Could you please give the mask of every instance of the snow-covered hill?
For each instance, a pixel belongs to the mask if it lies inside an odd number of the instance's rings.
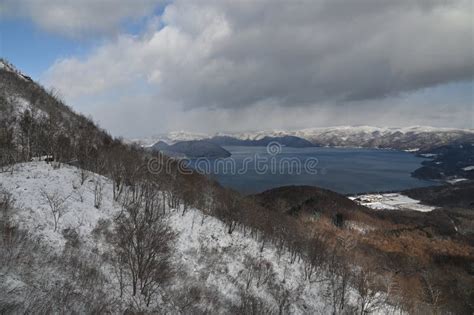
[[[8,215],[12,225],[25,233],[25,237],[1,246],[0,283],[0,311],[15,310],[19,313],[36,310],[47,312],[57,310],[62,299],[68,299],[62,293],[66,288],[78,297],[72,305],[62,302],[80,312],[93,312],[97,302],[93,296],[97,296],[106,309],[112,312],[121,312],[130,305],[138,303],[127,290],[121,295],[117,273],[109,258],[111,246],[99,232],[114,222],[114,218],[122,211],[121,205],[113,200],[112,183],[107,178],[63,164],[58,168],[44,162],[30,162],[16,165],[14,171],[0,173],[0,195],[10,194],[14,199],[14,211]],[[310,314],[327,314],[331,312],[329,283],[305,280],[304,263],[299,260],[293,261],[286,251],[281,252],[269,244],[263,248],[260,242],[239,230],[229,234],[225,225],[217,219],[206,215],[196,209],[189,210],[183,214],[182,209],[166,209],[168,224],[177,234],[173,263],[178,272],[171,284],[149,308],[156,307],[167,313],[199,313],[211,310],[215,313],[238,313],[249,302],[260,310],[267,309],[273,313]],[[59,200],[63,214],[55,225],[50,200]],[[351,303],[356,303],[357,295],[355,290],[350,290]],[[15,255],[6,257],[13,250],[20,251]],[[50,296],[49,305],[45,305],[45,296]],[[97,202],[98,188],[102,198]],[[89,283],[93,285],[93,289],[88,288]]]
[[[78,232],[80,239],[91,244],[91,233],[100,219],[110,219],[120,210],[118,206],[112,202],[112,189],[110,180],[102,176],[84,171],[88,179],[81,185],[81,169],[66,165],[61,165],[60,169],[54,169],[51,165],[44,162],[30,162],[16,165],[13,174],[9,172],[0,173],[0,187],[12,194],[15,201],[15,206],[20,209],[14,214],[13,219],[20,228],[28,231],[44,244],[59,251],[63,251],[66,241],[60,232],[66,229],[73,229]],[[47,198],[54,198],[63,203],[64,215],[59,219],[58,228],[54,232],[54,220]],[[94,190],[98,184],[102,189],[103,199],[99,209],[94,207]]]

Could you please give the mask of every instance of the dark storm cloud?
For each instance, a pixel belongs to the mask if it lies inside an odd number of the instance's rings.
[[[472,13],[470,1],[297,1],[279,2],[269,1],[224,3],[215,1],[207,4],[224,23],[228,33],[207,44],[208,53],[191,63],[175,63],[167,74],[162,86],[168,97],[180,99],[187,106],[244,107],[268,100],[275,100],[282,105],[310,105],[323,101],[346,101],[379,98],[448,82],[472,79],[474,66],[472,35]],[[189,5],[184,4],[179,9],[186,10]]]

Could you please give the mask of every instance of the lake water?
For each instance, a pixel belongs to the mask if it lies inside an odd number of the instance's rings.
[[[273,150],[266,147],[229,146],[224,148],[233,154],[230,158],[209,161],[199,160],[191,160],[191,166],[204,173],[208,173],[224,186],[231,188],[246,194],[257,193],[272,188],[288,185],[308,185],[321,187],[345,194],[350,194],[366,192],[390,191],[434,185],[434,182],[421,180],[411,177],[411,172],[420,167],[423,159],[406,152],[390,150],[347,148],[299,148],[277,147]]]

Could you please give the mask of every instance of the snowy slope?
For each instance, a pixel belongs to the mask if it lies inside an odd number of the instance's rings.
[[[183,214],[182,209],[168,209],[167,222],[177,234],[174,258],[174,264],[179,271],[168,293],[176,297],[191,288],[197,287],[213,299],[204,299],[192,308],[183,309],[182,300],[190,297],[188,293],[174,301],[168,301],[159,307],[171,313],[192,313],[210,308],[218,313],[228,313],[242,301],[242,296],[249,295],[258,300],[276,313],[283,297],[288,305],[285,313],[300,314],[328,314],[330,310],[325,282],[310,282],[303,277],[303,262],[299,260],[292,262],[287,251],[279,252],[268,243],[261,251],[261,243],[238,229],[231,234],[227,234],[227,228],[222,222],[195,209],[189,210]],[[35,259],[50,261],[54,259],[59,266],[51,263],[27,268],[38,268],[36,275],[47,275],[47,282],[41,286],[48,286],[68,278],[71,271],[67,265],[59,263],[65,259],[67,244],[64,230],[77,230],[82,247],[80,256],[87,257],[86,263],[96,262],[100,272],[101,285],[96,287],[103,300],[120,302],[110,302],[119,309],[129,296],[119,297],[117,280],[110,264],[101,258],[110,246],[102,239],[94,236],[94,231],[101,222],[112,221],[122,208],[112,200],[112,184],[107,178],[88,172],[86,181],[81,186],[81,170],[71,166],[63,165],[56,169],[44,162],[32,162],[17,165],[13,173],[0,173],[1,188],[11,193],[15,199],[16,210],[12,220],[30,234],[33,240],[45,248],[38,253],[50,253]],[[19,303],[24,303],[21,299],[24,289],[30,281],[31,274],[23,269],[7,268],[7,272],[0,266],[0,292],[21,292],[16,294],[5,294],[0,299],[19,299]],[[58,229],[54,231],[54,221],[43,194],[57,195],[64,199],[67,211],[58,223]],[[268,279],[259,283],[250,268],[251,264],[265,266]],[[94,191],[97,182],[102,187],[103,201],[99,208],[94,207]],[[351,300],[355,301],[357,293],[350,291]]]
[[[51,165],[44,162],[30,162],[16,165],[16,170],[11,174],[10,172],[0,173],[0,187],[10,192],[16,201],[16,206],[22,210],[15,213],[14,220],[24,229],[29,231],[45,244],[59,251],[64,248],[65,240],[61,233],[62,230],[70,228],[78,231],[81,238],[87,242],[91,242],[91,232],[95,227],[100,219],[109,219],[120,210],[119,206],[112,202],[112,189],[110,181],[106,178],[89,172],[85,184],[81,185],[81,169],[66,165],[61,165],[60,169],[54,169]],[[51,196],[55,195],[64,200],[65,211],[58,225],[58,230],[54,232],[54,219],[46,199],[45,192]],[[94,208],[94,190],[96,182],[103,187],[103,202],[99,209]]]
[[[310,310],[314,314],[326,314],[331,310],[323,298],[324,288],[319,284],[313,284],[303,281],[302,266],[299,262],[291,263],[289,255],[285,254],[280,257],[274,248],[267,247],[261,252],[259,243],[237,231],[229,235],[225,226],[215,218],[203,215],[200,211],[194,210],[182,216],[177,212],[171,215],[171,224],[179,234],[177,257],[186,269],[188,275],[198,274],[201,278],[203,274],[206,287],[220,293],[223,300],[228,300],[232,303],[239,303],[240,295],[239,286],[245,287],[244,278],[248,267],[245,262],[246,258],[260,262],[268,263],[275,274],[275,282],[283,286],[278,290],[286,290],[300,293],[291,297],[292,301],[291,313],[300,314]],[[253,282],[249,289],[252,294],[261,298],[270,306],[276,307],[277,303],[269,290]]]
[[[17,236],[8,242],[0,242],[0,313],[13,314],[31,313],[46,314],[60,311],[60,305],[70,311],[74,310],[80,313],[92,313],[99,304],[106,305],[112,302],[117,293],[115,282],[108,271],[109,267],[101,257],[105,244],[95,241],[91,234],[100,219],[108,219],[119,211],[110,196],[110,181],[99,175],[87,173],[87,180],[81,185],[81,170],[63,164],[58,170],[43,162],[31,162],[15,165],[12,172],[0,172],[0,197],[6,192],[10,193],[14,199],[13,208],[10,218],[11,224],[19,229]],[[64,215],[59,219],[56,231],[52,212],[46,200],[47,196],[57,198],[63,205]],[[104,197],[100,209],[95,208],[93,192],[96,183],[102,184]],[[75,296],[72,304],[63,299],[67,296]],[[115,303],[115,311],[121,307],[121,303]]]
[[[261,252],[261,243],[237,230],[230,235],[225,225],[217,219],[206,215],[196,209],[189,210],[183,215],[181,209],[168,209],[168,222],[177,233],[176,249],[174,260],[179,272],[170,292],[183,292],[187,289],[196,285],[216,298],[210,303],[212,309],[227,312],[230,305],[238,305],[244,292],[260,299],[270,309],[278,309],[278,296],[288,293],[288,298],[291,305],[288,311],[295,314],[326,314],[331,310],[325,298],[325,286],[321,283],[311,283],[303,278],[303,265],[301,261],[291,263],[289,253],[279,252],[268,244]],[[2,189],[11,193],[14,197],[16,210],[13,216],[14,222],[30,233],[32,237],[52,255],[63,255],[67,241],[64,235],[65,230],[72,229],[78,232],[83,251],[97,254],[95,260],[106,250],[108,245],[92,235],[99,222],[112,219],[120,212],[120,206],[112,199],[112,186],[110,180],[96,174],[89,173],[85,182],[81,185],[81,170],[71,166],[63,165],[57,169],[44,162],[32,162],[17,165],[13,173],[0,173],[0,182]],[[44,193],[59,196],[65,200],[67,211],[59,221],[57,231],[54,231],[54,221],[44,197]],[[109,265],[103,260],[100,268],[104,282],[104,299],[115,300],[118,294],[117,283]],[[16,286],[25,287],[24,273],[13,271],[0,273],[4,281],[0,288],[0,292],[10,291]],[[267,265],[271,280],[258,284],[253,276],[249,276],[248,262]],[[97,182],[102,186],[103,200],[99,208],[94,207],[94,191]],[[45,268],[52,272],[51,279],[60,274],[63,278],[68,276],[67,271],[54,271],[51,266],[45,265],[37,268]],[[165,307],[171,312],[176,311],[177,307],[173,302]],[[248,287],[245,279],[251,279]],[[46,270],[37,272],[48,274]]]

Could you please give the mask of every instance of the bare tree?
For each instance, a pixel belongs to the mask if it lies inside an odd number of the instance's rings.
[[[103,194],[103,188],[104,184],[102,182],[100,178],[96,178],[94,182],[94,207],[98,209],[100,208],[102,204]]]
[[[171,279],[173,272],[170,262],[172,252],[172,245],[175,235],[165,222],[158,199],[158,192],[150,185],[144,184],[138,189],[133,191],[133,196],[125,198],[124,211],[116,218],[115,241],[117,253],[123,260],[131,280],[132,296],[142,299],[148,307],[152,299],[159,291],[159,289]]]
[[[19,158],[18,157],[18,149],[15,143],[15,132],[16,128],[12,117],[16,117],[9,111],[13,110],[5,104],[1,104],[5,101],[3,97],[0,96],[0,111],[3,115],[0,115],[0,172],[5,172],[9,171],[13,172],[13,166]]]
[[[232,234],[236,228],[239,222],[239,218],[242,210],[241,205],[241,197],[232,191],[228,190],[222,191],[220,195],[218,195],[219,203],[217,207],[216,212],[217,216],[227,225],[229,234]]]
[[[240,305],[233,307],[232,312],[236,314],[249,315],[269,315],[274,314],[273,310],[261,299],[244,291],[242,291],[240,295]]]
[[[80,174],[81,185],[83,185],[89,176],[90,174],[90,172],[84,168],[80,168],[79,170]]]
[[[354,241],[350,238],[338,238],[336,243],[332,249],[332,251],[328,260],[328,274],[327,291],[326,293],[329,298],[334,314],[344,311],[347,304],[348,291],[351,280],[352,274],[351,268],[349,262],[349,250],[354,246]]]
[[[433,271],[424,271],[421,276],[422,284],[422,299],[424,304],[430,307],[433,314],[441,314],[441,309],[445,301],[442,294],[442,290],[439,284],[440,280],[438,279],[441,277],[436,277]]]
[[[12,195],[7,191],[0,185],[0,231],[3,235],[3,237],[7,242],[11,238],[14,230],[14,227],[11,221],[12,209],[15,201]]]
[[[1,183],[0,186],[0,211],[2,215],[6,215],[8,213],[11,208],[14,202],[14,199],[10,193],[1,186]]]
[[[74,195],[76,200],[81,202],[82,204],[84,201],[84,190],[83,186],[79,187],[73,186],[73,190],[72,194]]]
[[[357,292],[358,310],[361,315],[371,313],[375,311],[385,304],[387,295],[382,289],[377,282],[378,278],[379,278],[377,274],[370,270],[366,270],[361,268],[354,272],[353,281],[353,285]]]
[[[258,289],[261,286],[274,280],[275,276],[272,265],[269,261],[256,259],[250,256],[246,255],[244,262],[244,269],[239,273],[244,281],[246,290],[250,290],[249,289],[253,281]]]
[[[50,209],[53,217],[54,223],[54,231],[57,231],[59,221],[63,215],[67,212],[67,200],[69,199],[70,195],[64,197],[57,191],[50,193],[46,190],[42,189],[40,193],[44,201],[46,202]]]
[[[288,288],[283,285],[283,283],[272,282],[270,286],[271,292],[276,303],[278,307],[278,314],[281,315],[290,313],[290,306],[298,300],[302,293],[303,287],[300,285],[295,288]]]
[[[32,136],[35,126],[35,121],[32,116],[31,112],[27,108],[23,113],[20,118],[19,124],[20,128],[19,137],[20,146],[21,146],[22,159],[27,161],[31,159],[32,154],[31,149],[32,145],[31,140]]]
[[[310,282],[317,281],[321,281],[320,277],[323,273],[323,269],[325,265],[327,258],[327,247],[328,245],[326,239],[320,234],[318,234],[304,244],[306,245],[305,252],[305,256],[303,260],[303,274],[304,278]]]

